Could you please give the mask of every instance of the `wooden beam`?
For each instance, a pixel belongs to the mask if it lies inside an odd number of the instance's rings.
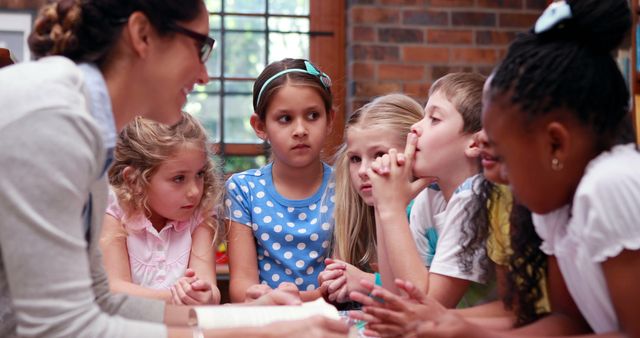
[[[324,148],[324,160],[330,162],[333,155],[343,141],[343,135],[345,120],[346,73],[345,75],[346,61],[345,15],[346,9],[345,0],[310,0],[310,26],[311,32],[317,32],[322,34],[311,34],[310,39],[310,59],[332,78],[332,90],[336,115],[333,125],[333,129]]]

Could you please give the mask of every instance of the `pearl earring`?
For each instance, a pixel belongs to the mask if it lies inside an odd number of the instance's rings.
[[[555,158],[553,158],[551,162],[551,166],[554,171],[559,171],[563,169],[563,164],[559,159]]]

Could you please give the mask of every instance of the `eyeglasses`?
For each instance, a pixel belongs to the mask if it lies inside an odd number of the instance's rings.
[[[215,40],[208,36],[191,30],[180,26],[175,24],[170,24],[168,28],[172,31],[185,35],[195,40],[199,45],[199,53],[200,60],[203,64],[208,60],[212,51],[215,47]]]

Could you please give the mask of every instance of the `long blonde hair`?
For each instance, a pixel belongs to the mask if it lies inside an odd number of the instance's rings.
[[[352,114],[346,124],[345,131],[345,142],[336,154],[335,165],[335,206],[334,215],[335,219],[333,255],[355,266],[364,271],[372,271],[371,263],[375,261],[377,245],[374,214],[374,208],[365,204],[351,183],[347,151],[346,136],[354,126],[383,128],[395,131],[398,143],[405,145],[407,135],[410,131],[411,126],[423,118],[424,112],[423,107],[413,99],[403,94],[389,94],[377,98]]]
[[[219,223],[217,215],[221,215],[220,204],[224,190],[221,173],[218,165],[212,161],[207,146],[207,137],[206,132],[200,123],[193,117],[186,113],[182,113],[182,119],[176,124],[171,126],[140,117],[136,118],[125,127],[120,134],[114,152],[114,162],[109,171],[109,181],[115,193],[126,219],[140,216],[149,212],[147,193],[149,182],[161,164],[175,155],[184,144],[193,144],[201,146],[206,153],[208,158],[204,169],[204,176],[203,195],[196,209],[203,219],[203,223],[213,228],[218,236]],[[134,169],[125,176],[124,172],[127,167]]]

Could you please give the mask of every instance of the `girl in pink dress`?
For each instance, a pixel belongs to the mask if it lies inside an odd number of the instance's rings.
[[[206,143],[206,134],[203,128],[193,117],[185,113],[180,122],[172,127],[138,117],[122,131],[116,144],[114,164],[109,173],[109,179],[113,189],[104,221],[101,244],[112,291],[164,300],[170,303],[190,305],[220,303],[220,293],[215,283],[214,239],[218,225],[215,210],[219,203],[221,181],[214,164],[209,158]]]

